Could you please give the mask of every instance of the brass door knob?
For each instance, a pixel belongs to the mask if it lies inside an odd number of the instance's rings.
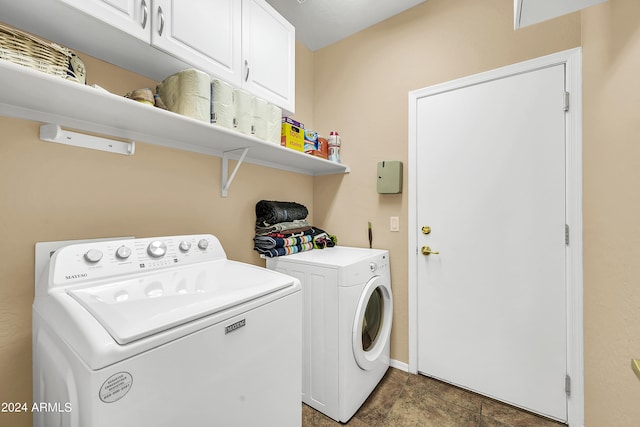
[[[439,252],[435,251],[434,251],[428,246],[422,246],[421,251],[422,254],[426,256],[430,255],[431,254],[439,254]]]
[[[421,228],[423,234],[429,234],[431,232],[431,228],[428,226],[423,226],[422,229]]]

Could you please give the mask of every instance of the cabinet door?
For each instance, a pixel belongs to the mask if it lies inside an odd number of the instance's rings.
[[[275,104],[293,114],[295,107],[295,28],[275,10],[263,0],[243,0],[242,35],[243,69],[242,86],[257,96]]]
[[[566,0],[562,1],[552,0],[514,0],[514,28],[516,29],[541,22],[550,19],[564,15],[605,1],[607,0]]]
[[[148,43],[150,40],[150,35],[149,31],[151,16],[151,0],[61,0],[65,3],[81,11]]]
[[[151,43],[156,47],[190,64],[195,68],[233,84],[240,85],[241,14],[241,3],[236,0],[195,0],[189,1],[153,0]]]

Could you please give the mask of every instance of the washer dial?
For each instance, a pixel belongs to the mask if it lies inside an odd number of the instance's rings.
[[[103,252],[99,250],[95,249],[89,249],[84,255],[85,260],[91,263],[95,263],[99,262],[102,258],[103,256]]]
[[[147,249],[147,253],[152,257],[155,258],[159,258],[163,257],[166,253],[167,249],[167,245],[163,242],[159,240],[155,240],[150,243]]]
[[[121,246],[116,250],[115,255],[117,259],[123,260],[127,259],[131,255],[132,251],[131,249],[125,246]]]

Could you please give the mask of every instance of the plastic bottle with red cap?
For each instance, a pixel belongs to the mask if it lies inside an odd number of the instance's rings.
[[[338,163],[341,163],[340,154],[340,149],[341,143],[340,136],[337,131],[331,131],[328,140],[328,160]]]

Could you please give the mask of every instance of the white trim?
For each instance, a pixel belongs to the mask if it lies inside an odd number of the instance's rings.
[[[408,245],[409,351],[408,373],[418,373],[417,276],[417,229],[417,176],[416,172],[417,164],[416,104],[419,98],[461,88],[542,68],[564,64],[566,68],[566,89],[571,95],[571,104],[566,119],[566,220],[570,227],[571,237],[566,253],[567,275],[567,370],[571,378],[571,395],[568,399],[567,417],[569,426],[584,426],[584,375],[583,302],[582,175],[582,57],[580,48],[576,48],[467,77],[409,92],[408,169],[409,194],[408,199],[408,224],[409,230]]]
[[[392,367],[405,372],[409,372],[408,365],[409,364],[393,359],[391,359],[390,362],[390,367]]]

